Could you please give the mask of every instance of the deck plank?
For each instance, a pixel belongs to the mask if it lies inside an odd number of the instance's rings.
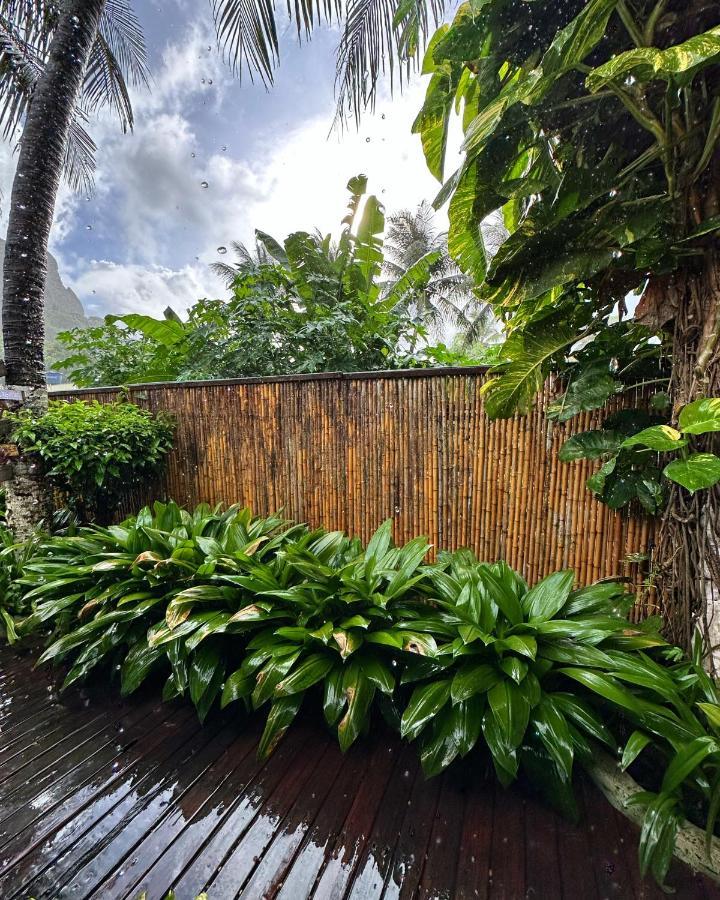
[[[525,898],[620,898],[656,900],[665,895],[651,882],[640,878],[637,863],[637,828],[613,810],[588,782],[579,791],[583,815],[578,825],[566,821],[515,786],[505,791],[495,783],[482,754],[474,755],[436,779],[424,780],[415,747],[401,742],[380,722],[344,756],[316,713],[304,711],[268,762],[258,762],[255,752],[263,722],[233,709],[213,713],[202,727],[189,704],[160,704],[153,686],[124,701],[103,685],[56,699],[54,675],[32,670],[32,659],[2,647],[0,651],[0,896],[5,900],[91,900],[135,900],[144,890],[148,900],[162,900],[172,887],[178,900],[191,900],[206,889],[211,900],[304,900],[393,900],[441,898],[448,900],[521,900]],[[719,888],[675,862],[668,878],[678,900],[720,900]]]

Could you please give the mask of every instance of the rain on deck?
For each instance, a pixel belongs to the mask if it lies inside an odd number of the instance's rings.
[[[32,670],[32,657],[0,649],[0,897],[6,900],[77,898],[163,898],[172,887],[178,900],[190,900],[205,890],[211,900],[274,898],[508,898],[664,898],[653,882],[640,880],[637,863],[637,830],[586,783],[581,786],[583,813],[580,825],[570,824],[518,789],[503,790],[470,760],[427,782],[419,769],[417,750],[379,728],[343,756],[320,720],[309,714],[298,721],[267,764],[255,761],[262,716],[245,719],[230,711],[214,714],[202,728],[188,703],[161,704],[158,692],[150,689],[124,702],[100,687],[57,699],[53,673]],[[676,862],[668,879],[678,898],[720,898],[720,890]]]

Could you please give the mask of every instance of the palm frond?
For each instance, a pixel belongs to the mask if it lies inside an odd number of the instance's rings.
[[[128,86],[139,87],[148,86],[147,54],[142,30],[135,14],[125,0],[107,0],[100,22],[98,33],[92,49],[83,85],[83,99],[87,110],[92,112],[104,106],[113,108],[124,132],[133,128],[133,113]]]
[[[224,284],[227,288],[231,288],[235,280],[240,273],[240,268],[233,265],[217,261],[210,264],[211,271],[222,280]]]
[[[437,27],[445,12],[445,0],[347,0],[343,29],[336,59],[336,93],[337,101],[335,122],[342,124],[348,115],[352,115],[358,125],[362,111],[374,110],[378,83],[381,76],[389,75],[391,94],[397,77],[401,88],[413,69],[417,69],[429,34]]]
[[[19,29],[10,18],[0,14],[0,98],[0,124],[4,140],[10,139],[24,117],[34,88],[43,66],[43,60],[33,45],[26,40]]]
[[[92,191],[94,186],[93,174],[95,170],[95,153],[97,148],[95,143],[85,128],[83,123],[87,121],[87,115],[81,108],[76,108],[71,123],[65,155],[64,166],[65,177],[73,190],[89,195]]]

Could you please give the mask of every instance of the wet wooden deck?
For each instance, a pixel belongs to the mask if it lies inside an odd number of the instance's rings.
[[[179,900],[189,900],[205,889],[211,900],[274,898],[509,898],[663,898],[653,883],[640,881],[636,862],[637,834],[589,785],[582,788],[585,811],[580,826],[572,826],[517,790],[504,791],[469,763],[427,782],[419,771],[416,750],[381,729],[343,756],[320,722],[309,716],[293,728],[269,762],[260,765],[254,757],[261,724],[256,717],[245,722],[225,711],[200,727],[189,705],[160,703],[154,690],[124,703],[106,693],[76,694],[59,702],[46,672],[31,672],[31,660],[0,649],[0,898],[136,898],[146,891],[148,900],[159,900],[173,887]],[[676,864],[669,880],[680,898],[719,898],[719,890]]]

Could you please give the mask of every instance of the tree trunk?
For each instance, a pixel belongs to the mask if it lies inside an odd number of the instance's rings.
[[[106,0],[64,0],[45,68],[36,86],[26,119],[12,191],[4,263],[3,306],[3,335],[7,374],[6,384],[24,394],[23,405],[41,413],[48,406],[44,367],[44,299],[48,242],[73,113],[78,100],[88,59]],[[39,470],[30,462],[21,459],[15,466],[15,480],[8,483],[6,497],[8,522],[22,538],[50,511],[49,494]]]
[[[689,649],[698,630],[702,637],[708,669],[720,674],[720,490],[719,486],[693,495],[674,483],[670,492],[669,502],[661,521],[653,561],[660,604],[669,638]],[[720,397],[720,244],[714,240],[696,270],[679,270],[662,286],[665,304],[673,309],[672,369],[670,390],[673,401],[673,419],[687,403],[699,397]],[[720,436],[711,434],[700,437],[697,442],[701,451],[719,452]]]

